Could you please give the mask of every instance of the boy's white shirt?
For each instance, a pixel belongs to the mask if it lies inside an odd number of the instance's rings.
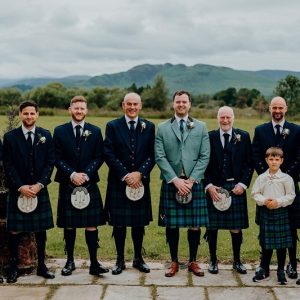
[[[278,207],[285,207],[292,204],[296,196],[294,183],[292,177],[285,173],[284,173],[279,169],[275,174],[271,175],[269,169],[257,177],[252,188],[251,194],[254,199],[259,206],[263,206],[266,199],[276,199],[278,203]]]

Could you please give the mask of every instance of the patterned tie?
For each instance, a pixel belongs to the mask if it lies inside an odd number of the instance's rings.
[[[229,136],[231,136],[227,133],[225,133],[223,134],[224,140],[224,150],[227,150],[228,145],[229,141]]]
[[[81,127],[80,125],[76,125],[75,127],[76,131],[76,137],[75,135],[76,141],[76,145],[78,146],[80,142],[81,134]]]

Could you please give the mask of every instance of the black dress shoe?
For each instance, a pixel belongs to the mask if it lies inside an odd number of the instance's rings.
[[[61,275],[64,276],[68,276],[72,274],[72,271],[74,271],[76,267],[75,268],[75,264],[74,261],[68,260],[67,261],[64,267],[61,271]]]
[[[19,271],[17,267],[15,266],[10,266],[8,270],[7,279],[7,283],[13,283],[17,282],[17,278],[19,277]]]
[[[3,279],[4,278],[0,277],[0,283],[3,283]]]
[[[279,270],[278,272],[277,270],[277,275],[278,281],[280,284],[281,285],[286,285],[287,281],[285,275],[284,270]]]
[[[37,274],[36,272],[37,276],[45,277],[43,278],[47,279],[54,279],[55,277],[55,275],[51,272],[50,272],[46,266],[47,265],[42,265],[44,266],[38,266],[37,269]]]
[[[209,264],[208,268],[208,272],[212,274],[218,274],[218,265],[217,261],[213,262],[212,260]]]
[[[150,272],[150,269],[148,265],[146,264],[142,258],[137,258],[133,260],[133,262],[132,266],[137,269],[141,272],[148,273]]]
[[[117,260],[115,265],[112,269],[112,273],[113,275],[117,275],[122,273],[122,271],[126,269],[125,261],[123,260]]]
[[[105,267],[99,263],[95,265],[91,265],[89,269],[89,274],[92,275],[97,276],[101,276],[99,275],[105,273],[109,272],[109,269]]]
[[[287,265],[286,272],[288,277],[292,279],[297,279],[298,275],[297,272],[298,271],[294,269],[290,263],[288,264]]]
[[[242,274],[246,274],[247,272],[247,270],[245,266],[240,262],[233,262],[233,269],[237,271],[238,273]]]
[[[300,280],[299,278],[296,282],[297,285],[300,285]]]

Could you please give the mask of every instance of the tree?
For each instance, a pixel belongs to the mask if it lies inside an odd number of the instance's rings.
[[[264,97],[265,96],[260,95],[253,103],[252,108],[259,113],[260,118],[261,117],[265,114],[264,113],[268,111],[269,103]]]
[[[14,88],[4,88],[0,90],[0,105],[12,105],[20,103],[22,99],[22,97],[21,93],[18,89]]]
[[[217,100],[221,100],[225,102],[223,103],[228,106],[235,106],[237,98],[237,92],[235,88],[233,87],[231,87],[225,90],[222,90],[216,93],[213,97],[213,99]]]

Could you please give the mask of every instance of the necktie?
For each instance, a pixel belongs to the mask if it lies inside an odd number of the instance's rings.
[[[28,131],[27,142],[30,150],[31,149],[33,148],[32,139],[31,134],[33,133],[30,131]]]
[[[135,125],[135,121],[131,120],[130,122],[129,120],[130,127],[130,131],[131,135],[133,135],[135,130],[135,126],[133,125]]]
[[[184,130],[184,122],[185,122],[182,118],[180,121],[180,126],[179,127],[182,134]]]
[[[275,125],[276,130],[275,137],[277,146],[280,142],[281,133],[280,130],[281,127],[278,123],[277,125]]]
[[[231,136],[227,133],[225,133],[223,134],[224,140],[224,150],[226,150],[228,146],[229,140],[229,136]]]
[[[78,146],[80,142],[81,134],[81,127],[80,125],[76,125],[75,127],[76,131],[76,137],[75,135],[76,141],[76,145]]]

